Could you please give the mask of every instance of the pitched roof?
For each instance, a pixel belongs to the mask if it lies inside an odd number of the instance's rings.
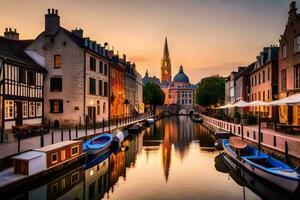
[[[13,40],[0,36],[0,57],[4,58],[13,63],[25,65],[26,67],[41,71],[46,71],[46,69],[41,66],[37,63],[29,56],[25,53],[25,48],[34,41],[32,40]]]

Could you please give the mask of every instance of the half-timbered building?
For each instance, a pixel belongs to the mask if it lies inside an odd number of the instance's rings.
[[[0,111],[1,123],[0,125],[2,130],[11,129],[13,125],[32,124],[40,124],[43,120],[43,85],[44,75],[47,71],[43,67],[33,60],[25,51],[26,48],[33,40],[19,40],[17,30],[7,29],[4,34],[5,37],[0,37],[0,100],[1,104]]]

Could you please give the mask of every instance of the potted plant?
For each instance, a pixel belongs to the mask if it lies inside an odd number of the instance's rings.
[[[240,122],[241,114],[238,112],[234,112],[234,122],[235,124],[239,124]]]
[[[249,116],[246,114],[241,117],[242,123],[242,125],[249,125]]]

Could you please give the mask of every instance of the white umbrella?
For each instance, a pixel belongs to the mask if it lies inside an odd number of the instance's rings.
[[[217,109],[223,109],[235,107],[233,105],[229,103],[229,104],[224,105],[216,108]]]
[[[233,103],[233,107],[246,107],[249,103],[243,100],[240,100],[234,104]]]
[[[268,106],[268,103],[263,101],[252,101],[254,102],[250,102],[246,105],[242,107],[249,107],[264,106]]]
[[[289,96],[275,101],[269,102],[268,105],[272,106],[272,105],[276,106],[274,105],[287,105],[300,104],[300,94],[296,94]]]

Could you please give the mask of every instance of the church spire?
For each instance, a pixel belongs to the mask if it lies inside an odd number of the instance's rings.
[[[163,55],[161,62],[161,82],[166,84],[170,84],[172,80],[171,71],[171,61],[170,59],[168,46],[167,37],[165,39]]]
[[[168,59],[169,57],[169,52],[167,38],[166,36],[165,39],[164,50],[163,55],[164,59]]]

